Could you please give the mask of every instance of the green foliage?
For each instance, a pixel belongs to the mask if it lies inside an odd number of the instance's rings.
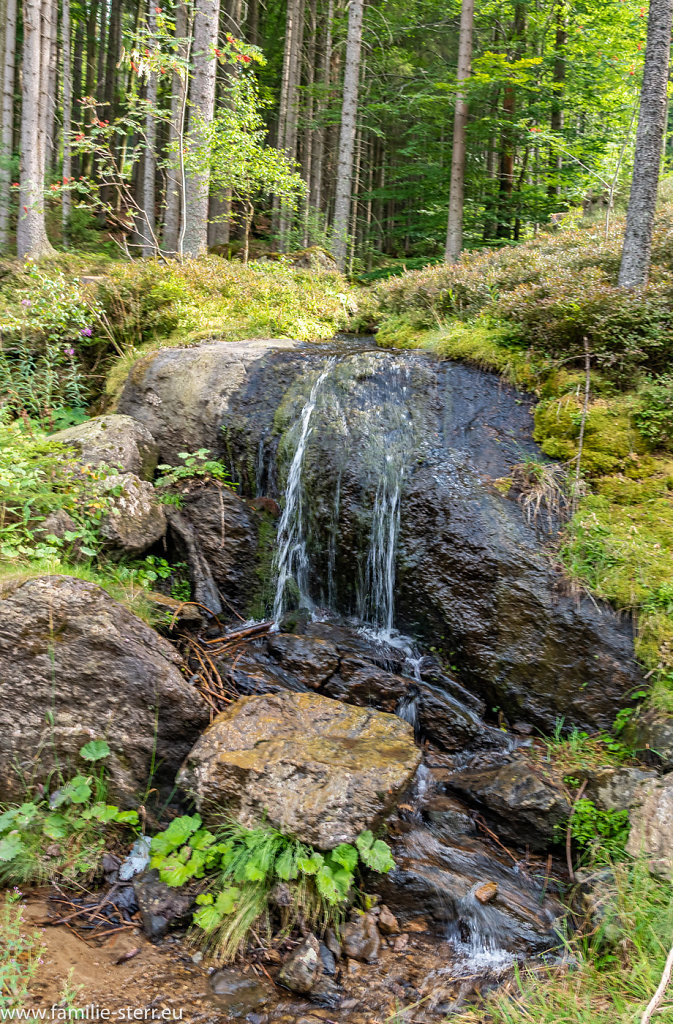
[[[5,893],[0,906],[0,1010],[20,1010],[25,1007],[31,983],[36,974],[44,952],[44,944],[41,934],[32,929],[24,918],[24,909],[20,902],[23,894],[17,889]]]
[[[581,851],[586,854],[593,864],[605,864],[623,858],[630,828],[628,810],[601,810],[590,799],[582,798],[575,803],[569,824],[574,842]]]
[[[648,378],[638,389],[637,394],[638,404],[634,416],[635,421],[641,433],[658,448],[672,449],[673,445],[673,374],[667,373],[655,378]]]
[[[549,769],[555,778],[564,780],[568,784],[578,785],[587,772],[607,767],[616,767],[632,758],[633,752],[616,736],[604,732],[591,735],[575,727],[566,732],[564,728],[564,721],[561,717],[557,722],[553,736],[543,739],[544,753],[540,761],[541,751],[536,746],[531,750],[533,761],[544,769]]]
[[[137,811],[125,810],[106,802],[105,768],[101,765],[95,774],[77,774],[65,780],[58,771],[50,782],[51,789],[21,804],[4,808],[0,814],[0,885],[40,881],[58,874],[67,878],[93,874],[109,839],[106,829],[121,826],[136,829],[139,819]],[[87,742],[79,751],[81,759],[89,765],[104,761],[110,752],[107,742],[101,738]]]
[[[178,458],[182,460],[182,465],[174,466],[162,464],[157,467],[158,476],[155,481],[155,488],[167,488],[173,486],[182,481],[200,478],[213,480],[233,488],[238,485],[232,482],[228,469],[219,460],[209,458],[210,453],[208,449],[203,448],[193,453],[183,452],[178,453]]]
[[[162,881],[171,886],[181,886],[192,880],[207,879],[208,889],[197,896],[199,908],[194,915],[194,923],[208,938],[208,944],[217,949],[225,959],[231,958],[246,940],[249,930],[262,915],[266,916],[274,887],[281,883],[287,885],[292,919],[301,911],[304,920],[338,920],[352,892],[359,863],[379,873],[385,873],[395,867],[389,847],[368,831],[362,833],[353,845],[344,843],[327,853],[322,853],[267,826],[249,830],[233,821],[214,833],[202,827],[199,814],[175,819],[166,830],[153,838],[151,848],[151,866],[158,869]]]

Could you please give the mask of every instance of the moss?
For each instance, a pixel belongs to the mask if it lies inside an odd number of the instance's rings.
[[[258,541],[256,555],[256,571],[257,584],[254,594],[247,611],[248,616],[255,619],[264,619],[272,607],[275,591],[274,585],[273,560],[276,535],[276,523],[274,518],[269,512],[261,512],[258,530]]]
[[[582,470],[588,477],[621,471],[647,452],[647,444],[634,425],[628,401],[623,395],[612,399],[598,398],[590,403],[586,419],[582,457]],[[577,457],[582,416],[583,400],[576,392],[543,399],[536,407],[534,436],[546,455],[568,462]]]

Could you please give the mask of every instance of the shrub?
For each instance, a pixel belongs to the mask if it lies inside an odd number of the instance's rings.
[[[357,864],[385,874],[394,866],[389,847],[367,830],[357,838],[355,845],[341,844],[328,853],[321,853],[271,827],[248,829],[233,821],[214,833],[204,829],[199,815],[176,818],[166,830],[153,838],[151,866],[159,869],[160,879],[170,886],[180,886],[193,879],[204,879],[203,890],[197,897],[199,908],[194,915],[194,924],[206,937],[206,944],[226,959],[231,959],[241,947],[258,919],[265,919],[268,928],[269,907],[275,886],[284,885],[284,926],[288,929],[300,913],[306,923],[338,921],[353,889]]]
[[[637,389],[637,405],[634,418],[641,433],[657,447],[669,449],[673,447],[673,374],[667,373],[655,378],[649,378]]]
[[[20,903],[22,895],[17,888],[10,892],[6,892],[0,906],[0,1011],[9,1010],[20,1010],[24,1007],[30,984],[35,975],[40,964],[44,946],[41,934],[31,930],[23,917],[23,908]]]

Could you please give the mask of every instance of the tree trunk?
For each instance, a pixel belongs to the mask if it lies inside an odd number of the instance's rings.
[[[55,168],[56,160],[56,113],[58,89],[57,75],[58,65],[58,3],[49,4],[48,20],[45,24],[45,29],[48,33],[48,55],[47,60],[48,72],[46,108],[44,112],[45,120],[45,165],[48,170]]]
[[[70,138],[72,117],[72,92],[71,47],[70,0],[62,0],[62,38],[63,60],[63,158],[62,169],[64,182],[71,177],[72,167]],[[62,195],[62,221],[63,243],[67,246],[68,238],[69,224],[71,213],[71,192],[66,185]]]
[[[349,223],[354,148],[358,107],[359,70],[362,39],[363,7],[363,0],[350,0],[344,81],[334,213],[334,240],[333,253],[340,271],[345,269],[347,246],[347,235]]]
[[[312,206],[318,215],[322,209],[322,183],[323,179],[326,132],[325,126],[320,124],[315,134],[312,158],[310,196]],[[331,81],[332,37],[332,26],[334,15],[334,0],[328,0],[327,15],[325,23],[321,81],[322,89],[317,115],[318,119],[322,119],[327,105]]]
[[[301,72],[304,19],[304,0],[296,0],[293,16],[293,26],[288,64],[287,93],[286,112],[282,147],[290,160],[295,161],[297,150],[297,134],[299,110],[299,87]],[[281,251],[287,250],[289,242],[289,235],[292,219],[292,210],[287,202],[281,202],[280,209],[279,230]]]
[[[51,39],[51,0],[23,0],[23,54],[22,99],[20,143],[21,153],[20,188],[20,206],[17,230],[17,249],[19,257],[38,258],[52,250],[46,233],[44,205],[45,143],[46,115]]]
[[[193,38],[193,67],[190,91],[190,122],[186,146],[200,147],[202,143],[198,119],[211,120],[214,112],[216,66],[212,51],[217,41],[219,14],[219,0],[196,0],[194,11]],[[187,175],[185,184],[183,236],[180,252],[194,257],[207,252],[209,191],[210,174],[205,167],[197,173],[192,171]]]
[[[156,198],[156,118],[155,114],[158,92],[157,77],[156,73],[151,73],[148,78],[146,91],[147,109],[145,120],[145,148],[143,164],[143,189],[141,230],[143,239],[142,250],[143,257],[150,258],[156,255],[156,216],[155,212]],[[147,23],[150,46],[154,46],[156,31],[156,19],[155,0],[149,0],[148,5]]]
[[[317,0],[310,0],[309,17],[309,39],[306,66],[306,78],[307,100],[305,112],[305,124],[302,148],[302,176],[307,186],[307,192],[304,202],[303,231],[303,246],[309,246],[309,216],[311,204],[311,196],[310,191],[312,179],[313,145],[315,130],[313,122],[314,116],[314,98],[315,68],[317,41]]]
[[[10,204],[10,180],[13,139],[14,109],[15,59],[16,35],[16,0],[7,0],[5,11],[5,32],[3,70],[2,117],[0,141],[1,150],[0,155],[0,249],[5,249],[8,244]]]
[[[671,36],[673,21],[673,0],[650,0],[645,60],[636,143],[634,165],[623,250],[618,282],[621,287],[634,288],[646,285],[648,280],[660,164],[665,127],[667,86],[669,71]]]
[[[445,256],[446,263],[456,263],[462,250],[463,235],[464,189],[466,153],[466,132],[469,110],[466,90],[460,86],[470,77],[474,23],[474,0],[462,0],[457,77],[458,88],[455,106],[448,223]]]
[[[167,171],[166,188],[166,198],[162,242],[162,249],[165,255],[177,256],[181,218],[182,186],[179,149],[181,145],[186,83],[181,75],[174,73],[173,77],[171,99],[171,111],[168,140],[170,156],[170,165]],[[175,37],[178,42],[178,55],[186,61],[188,50],[188,19],[187,8],[183,0],[179,0],[176,12]]]
[[[563,94],[566,77],[566,57],[567,37],[565,0],[561,0],[556,9],[556,26],[554,46],[554,56],[553,79],[554,89],[551,106],[550,127],[553,134],[560,135],[564,127],[564,115]],[[551,178],[548,188],[549,197],[559,197],[561,193],[561,185],[560,176],[563,164],[562,154],[553,151],[550,155],[550,172]]]

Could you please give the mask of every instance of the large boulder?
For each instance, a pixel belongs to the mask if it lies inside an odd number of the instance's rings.
[[[214,586],[229,604],[245,609],[251,599],[257,584],[257,557],[259,514],[233,490],[216,482],[195,479],[180,488],[180,517],[191,525],[194,542],[198,548],[198,557],[205,562]],[[195,584],[197,575],[190,546],[174,527],[173,531],[178,553],[189,565]],[[175,524],[175,516],[169,513],[170,523]]]
[[[106,414],[50,435],[52,440],[72,446],[83,463],[95,466],[106,464],[124,473],[132,473],[144,480],[151,480],[158,461],[158,447],[146,426],[127,415]]]
[[[100,491],[107,498],[107,510],[102,518],[100,531],[107,547],[111,552],[119,556],[135,557],[146,551],[163,537],[166,531],[166,518],[163,507],[158,500],[153,485],[132,473],[110,475],[99,483]]]
[[[111,801],[134,807],[150,786],[169,792],[180,764],[209,718],[209,707],[181,674],[179,656],[170,644],[98,586],[72,577],[55,576],[4,582],[0,588],[0,800],[22,799],[25,781],[43,782],[57,764],[64,775],[84,767],[77,757],[79,749],[92,738],[105,738],[112,752],[106,764]]]
[[[250,390],[256,392],[249,405],[262,404],[268,407],[269,427],[273,418],[273,390],[265,386],[263,364],[267,357],[277,352],[295,349],[295,342],[275,339],[208,343],[188,348],[167,348],[145,357],[135,364],[124,387],[118,405],[118,411],[133,417],[145,425],[159,445],[162,460],[177,464],[179,452],[207,448],[216,454],[223,450],[226,439],[222,429],[225,424],[229,427],[229,414],[233,404]],[[252,458],[256,456],[257,447],[253,446]]]
[[[264,821],[321,849],[330,849],[343,842],[352,842],[365,829],[375,826],[392,807],[397,796],[409,783],[421,759],[410,726],[394,716],[372,710],[347,706],[313,693],[282,693],[242,698],[217,717],[189,754],[177,780],[205,815],[232,814],[245,826],[252,827]]]
[[[626,851],[635,857],[644,856],[652,873],[668,880],[673,880],[673,779],[670,775],[658,780],[650,780],[643,783],[636,792],[630,816],[631,828]]]

